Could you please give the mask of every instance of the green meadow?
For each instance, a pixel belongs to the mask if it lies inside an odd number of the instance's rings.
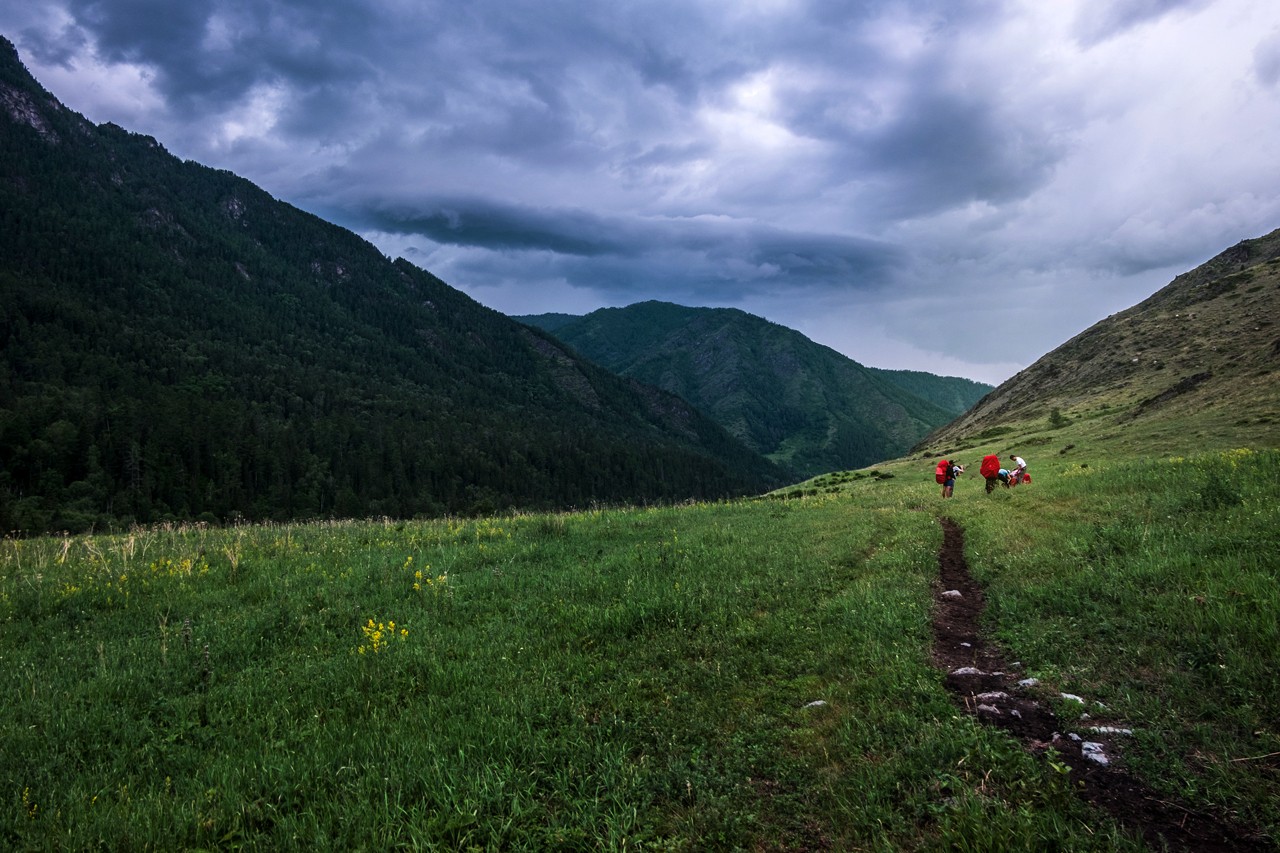
[[[830,474],[768,498],[724,503],[469,519],[136,530],[126,534],[2,541],[0,561],[0,848],[26,849],[806,850],[1140,850],[1127,831],[1076,797],[1062,767],[959,711],[930,662],[930,610],[942,533],[937,517],[947,513],[964,527],[970,568],[987,590],[989,630],[1050,701],[1064,691],[1105,704],[1105,719],[1133,729],[1119,761],[1154,789],[1221,812],[1280,839],[1280,558],[1280,452],[1227,446],[1191,456],[1120,454],[1091,459],[1058,443],[1019,448],[1032,464],[1033,484],[986,495],[976,473],[962,477],[953,500],[941,500],[930,459],[901,460],[867,471]],[[964,452],[972,473],[990,447]]]

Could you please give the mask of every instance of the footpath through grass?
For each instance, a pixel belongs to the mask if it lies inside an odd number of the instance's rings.
[[[965,526],[970,564],[990,595],[989,619],[1000,641],[1043,681],[1046,695],[1059,691],[1088,697],[1088,707],[1065,701],[1057,709],[1068,720],[1084,713],[1134,728],[1133,742],[1124,745],[1125,765],[1152,787],[1194,804],[1210,805],[1280,839],[1280,510],[1276,497],[1280,452],[1239,449],[1186,457],[1094,462],[1093,466],[1051,461],[1031,485],[950,502],[950,514]]]
[[[0,846],[27,849],[230,847],[509,850],[899,849],[1109,850],[1137,848],[1072,794],[1059,769],[957,711],[929,662],[929,611],[943,509],[967,526],[973,571],[989,586],[993,627],[1009,649],[1054,688],[1090,694],[1139,731],[1127,759],[1154,784],[1230,808],[1273,831],[1280,824],[1275,760],[1242,760],[1277,751],[1276,512],[1266,494],[1280,475],[1276,453],[1240,454],[1220,493],[1186,487],[1220,459],[1144,462],[1083,474],[1046,469],[1031,487],[986,496],[970,481],[944,507],[926,461],[894,467],[895,478],[843,477],[834,491],[800,499],[478,520],[159,531],[0,543],[0,807]]]

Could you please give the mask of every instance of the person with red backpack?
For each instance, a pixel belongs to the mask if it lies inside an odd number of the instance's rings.
[[[943,499],[952,497],[955,480],[964,470],[963,465],[944,459],[938,463],[935,474],[936,482],[942,484],[942,495]]]
[[[1000,474],[1001,469],[998,455],[988,455],[983,458],[979,473],[986,479],[986,492],[991,493],[995,488],[996,484],[1001,481]]]

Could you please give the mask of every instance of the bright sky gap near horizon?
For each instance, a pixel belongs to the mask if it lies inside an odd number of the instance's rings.
[[[0,5],[0,29],[38,80],[66,105],[90,118],[154,136],[175,155],[243,175],[273,195],[363,235],[391,257],[402,256],[506,314],[575,313],[655,298],[692,306],[737,307],[790,327],[869,366],[922,370],[998,383],[1098,320],[1133,304],[1231,244],[1280,228],[1280,4],[1272,0],[1140,0],[835,2],[831,0],[636,0],[474,0],[465,4],[392,0],[48,0]]]

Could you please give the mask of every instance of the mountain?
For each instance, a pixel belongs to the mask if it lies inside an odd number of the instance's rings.
[[[942,376],[921,371],[895,370],[867,367],[871,373],[955,415],[962,414],[993,389],[992,385],[960,377]]]
[[[804,477],[829,471],[856,468],[901,454],[932,429],[952,419],[962,409],[942,407],[902,388],[901,382],[912,382],[933,394],[948,385],[945,379],[932,384],[925,375],[871,370],[797,332],[736,309],[691,308],[652,300],[626,307],[601,309],[569,322],[560,315],[516,318],[550,331],[575,350],[608,369],[680,395],[760,453]],[[967,394],[976,399],[984,387],[959,379],[956,388],[941,392],[953,406]]]
[[[581,319],[581,315],[576,315],[561,313],[544,313],[539,315],[519,316],[512,318],[520,322],[535,326],[553,334],[562,327]]]
[[[1098,438],[1114,441],[1139,431],[1153,452],[1185,447],[1187,441],[1211,447],[1224,436],[1274,445],[1280,436],[1280,399],[1276,396],[1280,351],[1280,230],[1266,236],[1241,242],[1193,270],[1179,276],[1149,298],[1090,327],[993,390],[965,414],[928,436],[916,449],[934,453],[1015,433],[1030,435],[1033,442],[1048,443],[1052,428],[1074,421],[1095,421]]]
[[[156,141],[109,124],[97,127],[59,103],[29,75],[10,42],[0,39],[0,529],[34,531],[158,521],[417,515],[725,496],[753,492],[778,484],[783,473],[674,395],[613,375],[581,358],[550,336],[494,312],[404,260],[391,260],[354,234],[287,205],[231,173],[177,160]]]

